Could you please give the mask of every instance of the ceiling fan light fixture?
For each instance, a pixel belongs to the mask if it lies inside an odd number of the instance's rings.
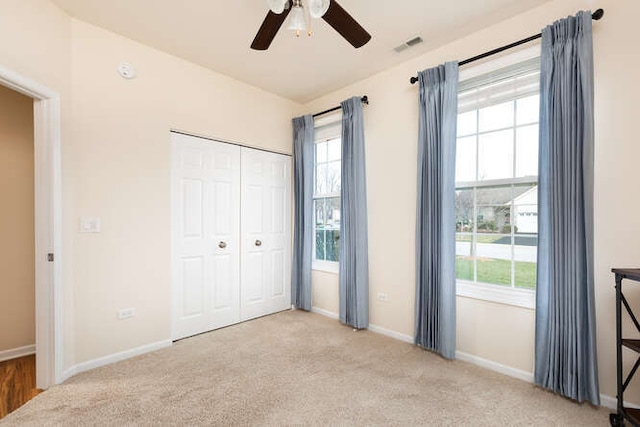
[[[283,13],[283,12],[288,4],[288,0],[267,0],[267,3],[270,9],[273,13],[279,14]]]
[[[287,29],[296,31],[296,35],[299,36],[301,31],[306,31],[308,27],[306,22],[304,10],[302,4],[300,0],[294,0],[292,9],[290,13],[289,22],[287,26]]]
[[[309,12],[311,17],[317,19],[321,18],[327,11],[330,5],[330,0],[308,0],[308,4]]]

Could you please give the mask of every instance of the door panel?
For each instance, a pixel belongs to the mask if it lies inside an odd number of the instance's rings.
[[[204,264],[203,257],[194,257],[188,258],[186,257],[182,259],[181,274],[182,279],[183,301],[182,317],[186,318],[204,315],[203,302],[204,304]]]
[[[284,263],[284,250],[278,249],[272,251],[271,262],[272,262],[273,280],[273,297],[279,297],[284,295],[284,282],[285,278],[283,277],[284,273],[283,267]]]
[[[240,231],[239,227],[240,203],[240,147],[173,133],[172,138],[173,162],[172,182],[173,250],[173,339],[179,339],[238,322],[240,318],[239,269],[240,257]],[[196,268],[195,259],[200,263]]]
[[[291,305],[290,298],[290,236],[291,194],[291,157],[246,148],[242,148],[242,235],[243,246],[242,251],[241,292],[241,318],[244,320],[288,309]]]
[[[264,292],[264,254],[258,251],[250,251],[244,259],[243,257],[243,265],[245,277],[243,281],[243,292],[245,296],[241,309],[245,306],[259,304],[264,302],[266,296]]]
[[[244,216],[243,225],[248,232],[259,236],[263,229],[263,189],[261,185],[248,185],[243,192],[243,210],[248,214]]]
[[[233,260],[229,254],[215,256],[212,265],[213,263],[213,271],[214,283],[230,283],[232,280]],[[234,299],[232,293],[236,291],[227,286],[216,286],[211,303],[214,311],[224,309],[231,309],[234,305]]]

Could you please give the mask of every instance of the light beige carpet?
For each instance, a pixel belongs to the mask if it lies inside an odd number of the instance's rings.
[[[356,332],[334,320],[303,312],[284,312],[178,342],[170,348],[77,375],[66,382],[43,393],[1,421],[0,425],[208,425],[428,425],[511,426],[516,425],[561,426],[608,426],[608,411],[574,403],[529,384],[459,361],[451,362],[405,343],[367,331]]]

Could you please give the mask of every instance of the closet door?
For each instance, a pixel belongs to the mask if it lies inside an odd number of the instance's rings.
[[[290,278],[291,238],[291,157],[242,147],[241,160],[242,182],[241,200],[242,210],[241,319],[249,319],[291,308],[291,282]]]
[[[236,146],[173,133],[172,138],[172,205],[173,252],[172,256],[173,308],[173,339],[178,339],[208,331],[240,321],[240,148]]]

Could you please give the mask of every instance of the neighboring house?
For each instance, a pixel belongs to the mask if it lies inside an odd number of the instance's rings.
[[[514,217],[513,224],[517,227],[515,233],[537,233],[537,187],[524,186],[504,187],[478,188],[475,192],[478,206],[477,219],[477,228],[479,232],[494,232],[511,233],[506,228],[512,224],[511,204],[514,206],[513,213]],[[473,224],[473,200],[474,194],[473,190],[457,191],[456,198],[457,224],[457,231],[471,231]],[[530,206],[531,200],[534,205]]]
[[[538,187],[536,186],[530,189],[513,199],[513,213],[514,217],[513,222],[516,227],[518,233],[537,233],[538,229],[537,225],[538,215],[538,208],[537,204],[538,196]]]

